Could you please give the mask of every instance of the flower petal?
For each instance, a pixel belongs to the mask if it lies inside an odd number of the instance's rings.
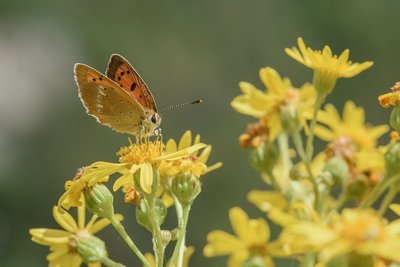
[[[181,150],[191,146],[192,138],[192,136],[191,131],[187,130],[182,136],[179,142],[178,149],[179,150]]]
[[[207,239],[208,243],[204,248],[203,252],[206,257],[210,257],[230,254],[230,253],[244,249],[245,245],[236,237],[223,231],[217,230],[211,232],[207,235]]]
[[[153,181],[153,170],[151,164],[147,162],[143,162],[141,165],[140,170],[140,185],[144,192],[148,193],[149,194],[151,193]]]
[[[68,212],[60,213],[57,206],[54,206],[53,209],[53,216],[55,220],[62,228],[71,233],[76,233],[78,230],[78,226],[75,220]]]

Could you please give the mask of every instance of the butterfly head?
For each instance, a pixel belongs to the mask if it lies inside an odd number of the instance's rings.
[[[147,111],[146,117],[143,122],[143,124],[144,128],[148,130],[151,135],[159,136],[161,132],[160,126],[162,117],[158,113],[153,111],[149,111],[148,113]]]

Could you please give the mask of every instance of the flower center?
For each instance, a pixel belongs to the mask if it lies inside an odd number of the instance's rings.
[[[160,156],[165,147],[160,141],[151,141],[141,144],[133,144],[129,146],[123,147],[116,153],[119,157],[119,162],[124,163],[134,164],[138,164],[142,163],[146,161],[149,162],[153,162],[155,158]]]

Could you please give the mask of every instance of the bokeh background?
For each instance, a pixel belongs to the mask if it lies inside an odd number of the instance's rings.
[[[239,93],[238,82],[242,80],[251,82],[261,87],[257,71],[262,67],[270,65],[299,85],[311,79],[311,71],[286,56],[283,48],[294,46],[299,35],[312,47],[319,49],[328,43],[336,54],[350,47],[352,61],[374,60],[375,66],[350,80],[342,79],[328,99],[341,109],[347,98],[365,107],[368,121],[375,124],[388,121],[388,112],[377,105],[377,97],[399,79],[399,18],[400,2],[396,0],[378,1],[369,0],[305,1],[236,1],[211,0],[207,1],[51,1],[28,1],[0,0],[0,266],[45,266],[48,248],[31,243],[28,231],[31,227],[57,227],[52,218],[51,209],[63,191],[64,180],[73,177],[78,167],[100,160],[117,161],[115,154],[119,147],[127,144],[127,136],[119,134],[97,124],[93,118],[86,115],[78,97],[72,71],[74,63],[82,62],[104,72],[111,53],[120,53],[132,63],[150,87],[160,108],[200,98],[204,100],[204,104],[165,113],[162,126],[165,138],[178,138],[187,129],[201,134],[203,141],[213,145],[212,162],[223,161],[224,167],[204,177],[204,187],[192,210],[186,242],[197,247],[190,266],[225,266],[225,257],[208,259],[201,255],[208,232],[216,228],[230,231],[228,211],[231,206],[242,206],[254,217],[264,216],[255,208],[246,202],[246,193],[251,189],[266,187],[248,164],[248,151],[240,150],[237,139],[251,119],[233,111],[229,102]],[[107,241],[110,256],[131,266],[140,266],[135,257],[110,227],[100,235]],[[117,211],[125,214],[125,225],[144,252],[151,250],[150,234],[134,223],[134,211],[117,200]]]

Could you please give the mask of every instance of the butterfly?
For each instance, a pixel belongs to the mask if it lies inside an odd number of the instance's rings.
[[[149,88],[137,72],[126,59],[117,54],[112,54],[109,61],[107,70],[105,75],[91,67],[80,63],[75,64],[74,69],[75,78],[79,91],[80,98],[88,114],[96,118],[100,124],[105,125],[118,132],[132,134],[138,136],[160,135],[160,129],[161,117],[157,112],[156,104],[153,96]]]

